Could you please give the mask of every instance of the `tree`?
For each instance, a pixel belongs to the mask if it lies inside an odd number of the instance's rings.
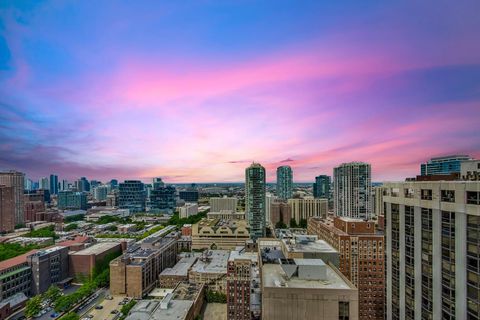
[[[69,312],[69,313],[60,318],[60,320],[78,320],[80,319],[78,315],[74,312]]]
[[[306,219],[301,219],[299,225],[300,228],[307,228],[307,226],[308,224]]]
[[[206,295],[206,299],[208,303],[226,303],[227,301],[226,295],[222,293],[209,290],[208,290]]]
[[[297,228],[298,226],[296,221],[295,218],[291,218],[290,223],[290,228]]]
[[[123,315],[126,316],[127,316],[131,309],[135,306],[136,302],[136,300],[132,300],[126,304],[122,306],[121,310],[120,310]]]
[[[32,318],[42,310],[41,305],[42,299],[40,295],[37,295],[28,300],[26,304],[25,311],[25,316],[28,318]]]
[[[61,291],[60,290],[57,286],[53,285],[51,285],[48,290],[44,293],[44,297],[47,299],[51,299],[49,300],[54,301],[60,296]]]
[[[64,232],[65,230],[66,232],[74,230],[78,228],[78,224],[74,223],[72,223],[68,225],[64,228]]]
[[[279,221],[275,224],[275,228],[278,229],[283,229],[287,228],[287,226],[283,221]]]

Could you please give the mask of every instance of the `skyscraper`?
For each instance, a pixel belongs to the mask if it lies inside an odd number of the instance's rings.
[[[314,198],[322,198],[329,199],[330,197],[330,193],[331,177],[327,175],[320,175],[316,177],[315,178],[315,182],[313,186],[313,194]]]
[[[166,186],[161,178],[153,178],[153,187],[150,191],[150,198],[149,196],[150,204],[150,209],[152,212],[172,214],[176,205],[176,188],[172,186]]]
[[[351,162],[342,164],[334,169],[334,208],[336,216],[350,217],[353,218],[368,219],[371,213],[371,168],[370,164],[361,162]]]
[[[266,196],[266,183],[265,168],[258,163],[252,163],[252,165],[246,169],[245,199],[245,206],[249,224],[250,226],[250,237],[255,240],[265,236],[266,218],[265,198]]]
[[[15,224],[24,224],[24,212],[23,214],[24,206],[23,202],[24,196],[23,198],[24,184],[24,174],[20,172],[14,171],[10,171],[6,172],[0,172],[0,185],[4,185],[8,187],[13,187],[15,206]]]
[[[48,177],[44,177],[40,179],[39,184],[39,189],[46,190],[50,190],[49,180]]]
[[[119,192],[118,203],[120,208],[125,209],[131,209],[129,210],[134,213],[145,212],[145,205],[146,195],[144,185],[141,181],[135,180],[127,180],[119,184]]]
[[[53,174],[50,175],[49,184],[49,190],[51,195],[56,194],[58,194],[58,176]]]
[[[77,191],[82,192],[89,192],[90,190],[90,184],[88,180],[84,177],[81,177],[80,179],[76,181],[76,185]]]
[[[15,224],[15,209],[14,192],[14,188],[5,186],[0,184],[0,232],[9,232],[14,230]]]
[[[63,210],[74,210],[78,209],[85,210],[87,209],[87,198],[86,193],[82,192],[76,192],[68,190],[59,192],[58,197],[58,209]]]
[[[460,173],[461,169],[461,162],[473,159],[467,155],[451,155],[449,156],[445,156],[432,158],[425,163],[421,164],[421,176],[442,174]]]
[[[480,298],[480,181],[411,181],[398,183],[387,183],[384,198],[385,213],[386,269],[386,280],[387,290],[386,309],[387,320],[402,319],[479,319]]]
[[[286,200],[292,198],[293,178],[293,174],[292,170],[290,166],[281,166],[277,168],[277,183],[276,187],[277,193],[277,197],[282,200]]]

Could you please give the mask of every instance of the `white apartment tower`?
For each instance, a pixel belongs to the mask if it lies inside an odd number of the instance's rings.
[[[342,164],[334,169],[334,206],[335,214],[339,216],[362,219],[368,219],[372,210],[371,197],[371,168],[370,164],[361,162],[352,162]]]

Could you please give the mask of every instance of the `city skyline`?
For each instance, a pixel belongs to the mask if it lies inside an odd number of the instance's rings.
[[[480,91],[480,44],[478,40],[480,2],[379,3],[265,2],[261,4],[207,3],[159,4],[151,1],[140,4],[99,3],[11,2],[0,5],[0,170],[16,169],[35,179],[55,174],[70,181],[81,176],[106,181],[112,178],[149,180],[160,175],[169,183],[194,182],[242,182],[245,168],[254,161],[263,164],[267,173],[267,182],[275,181],[275,168],[284,165],[292,166],[296,182],[312,182],[320,174],[332,175],[333,168],[345,162],[358,161],[371,163],[373,181],[396,181],[420,174],[420,164],[435,156],[466,154],[480,159]]]

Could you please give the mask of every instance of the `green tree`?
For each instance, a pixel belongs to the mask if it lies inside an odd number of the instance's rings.
[[[307,226],[308,224],[306,219],[301,219],[299,225],[300,228],[307,228]]]
[[[126,304],[122,306],[121,310],[120,310],[123,315],[126,316],[127,316],[131,309],[135,306],[136,302],[136,300],[132,300]]]
[[[48,290],[44,293],[44,297],[47,299],[51,299],[49,300],[54,301],[59,297],[60,297],[60,293],[61,293],[60,289],[56,286],[55,285],[51,285]]]
[[[295,218],[291,218],[290,223],[290,228],[297,228],[298,226],[296,221]]]
[[[227,301],[226,295],[222,293],[213,291],[212,290],[208,290],[206,294],[206,299],[208,303],[226,303]]]
[[[74,223],[72,223],[68,225],[64,228],[64,232],[65,230],[66,232],[74,230],[78,228],[78,224]]]
[[[39,229],[30,231],[30,232],[24,235],[24,237],[50,237],[56,239],[58,238],[54,230],[54,226],[52,225],[50,226]]]
[[[83,221],[85,216],[84,214],[77,214],[79,215],[74,215],[65,217],[63,221],[65,222],[63,223],[68,223],[78,221]]]
[[[116,225],[111,225],[113,226],[109,226],[107,229],[107,230],[112,231],[117,231],[117,229],[118,229]]]
[[[278,229],[283,229],[287,228],[287,226],[284,222],[280,221],[279,221],[275,224],[275,228]]]
[[[32,318],[42,310],[41,305],[42,299],[40,295],[38,295],[29,299],[26,304],[25,309],[25,316],[28,318]]]
[[[17,256],[28,252],[34,249],[38,249],[44,247],[45,245],[40,246],[36,245],[31,245],[23,246],[17,243],[0,243],[0,261],[6,260]]]
[[[78,315],[74,312],[69,312],[69,313],[61,317],[60,320],[78,320],[80,319]]]

